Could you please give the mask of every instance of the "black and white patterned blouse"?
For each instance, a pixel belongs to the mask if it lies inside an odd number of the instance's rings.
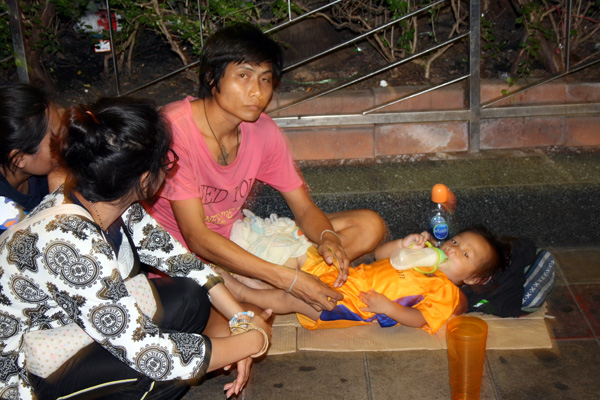
[[[29,331],[55,328],[75,322],[91,337],[123,362],[155,380],[189,379],[204,374],[210,359],[210,340],[202,335],[183,333],[161,333],[149,317],[145,316],[125,287],[123,281],[132,273],[134,254],[127,239],[122,240],[117,256],[95,224],[79,215],[55,215],[0,236],[0,399],[30,399],[34,396],[28,382],[22,346],[23,335]],[[168,233],[136,202],[121,217],[133,240],[141,261],[173,276],[190,277],[208,290],[223,280]],[[42,210],[63,203],[64,195],[61,188],[47,196],[27,218],[32,217]]]

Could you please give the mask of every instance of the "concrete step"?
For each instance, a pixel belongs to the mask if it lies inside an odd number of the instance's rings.
[[[497,234],[528,237],[543,247],[600,245],[600,149],[586,149],[575,149],[483,152],[475,155],[409,156],[392,161],[342,162],[319,164],[301,163],[300,168],[314,201],[326,212],[360,208],[368,208],[379,212],[387,222],[392,238],[427,229],[433,204],[430,199],[431,187],[437,183],[443,183],[452,189],[458,200],[458,208],[454,216],[452,229],[456,231],[473,225],[482,224]],[[276,191],[263,185],[257,185],[253,198],[248,204],[258,215],[267,216],[271,213],[292,217],[288,207]]]

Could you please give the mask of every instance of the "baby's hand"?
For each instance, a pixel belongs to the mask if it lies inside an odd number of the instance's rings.
[[[392,302],[392,301],[385,296],[372,289],[367,292],[361,292],[359,295],[360,300],[364,302],[368,307],[361,307],[361,311],[371,312],[381,314],[386,314],[386,311]]]
[[[425,242],[431,239],[429,232],[425,231],[418,234],[411,234],[402,239],[402,244],[403,248],[410,248],[412,245],[412,248],[421,248],[425,247]]]

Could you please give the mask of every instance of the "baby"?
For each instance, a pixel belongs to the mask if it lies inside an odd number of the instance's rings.
[[[501,266],[501,244],[483,228],[472,228],[464,231],[449,239],[441,247],[447,257],[433,272],[412,269],[401,271],[395,270],[388,259],[393,251],[399,248],[422,248],[430,238],[429,233],[413,234],[384,244],[375,251],[375,262],[351,268],[347,282],[337,290],[345,296],[332,311],[316,311],[309,305],[283,290],[277,289],[254,289],[243,284],[227,273],[221,273],[228,287],[240,301],[251,303],[263,308],[271,308],[275,314],[297,313],[300,323],[307,329],[339,328],[369,324],[376,320],[384,327],[400,324],[423,329],[433,334],[454,314],[462,313],[467,310],[458,287],[464,284],[478,284],[492,276]],[[289,259],[285,265],[313,275],[332,287],[339,272],[335,265],[328,265],[318,253],[314,247],[310,247],[304,255]]]

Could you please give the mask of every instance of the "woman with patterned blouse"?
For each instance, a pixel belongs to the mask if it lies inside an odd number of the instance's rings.
[[[266,352],[270,330],[264,320],[270,313],[255,317],[238,303],[224,286],[222,279],[159,226],[137,202],[155,194],[169,171],[176,167],[177,155],[169,148],[171,133],[152,105],[137,99],[103,99],[88,107],[70,108],[65,113],[64,126],[52,145],[70,172],[64,186],[51,193],[24,220],[7,230],[0,239],[0,399],[108,398],[115,399],[180,399],[206,372],[237,363],[238,374],[234,382],[224,385],[227,397],[239,393],[248,378],[252,358]],[[138,270],[141,261],[165,273],[169,277],[147,280]],[[231,321],[231,327],[218,325],[219,318],[210,318],[211,304]],[[134,281],[147,288],[145,297],[131,289]],[[62,360],[70,352],[74,355]]]

